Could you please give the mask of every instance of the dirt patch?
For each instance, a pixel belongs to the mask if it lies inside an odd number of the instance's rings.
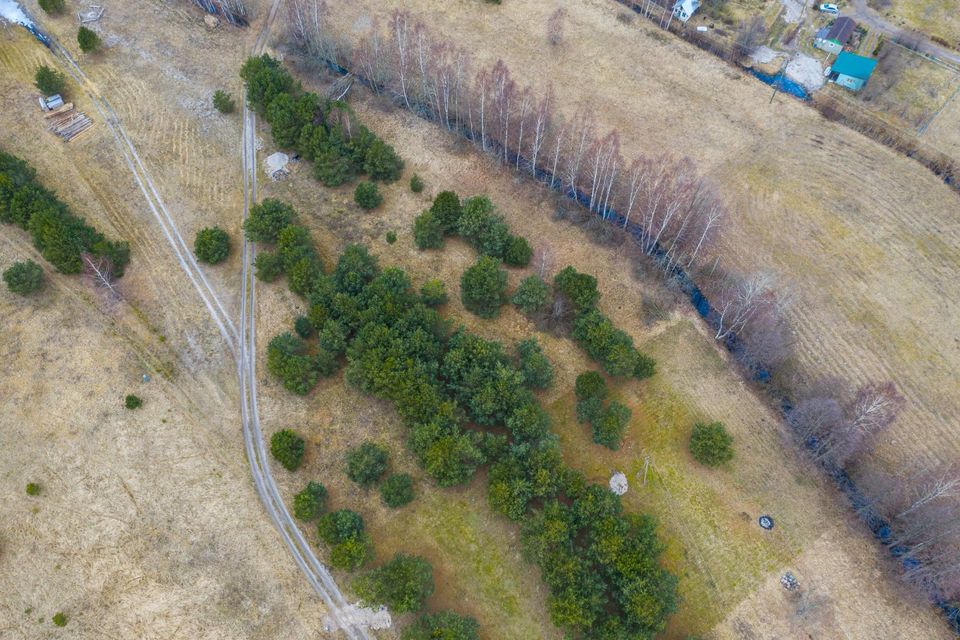
[[[798,53],[790,60],[785,69],[785,73],[788,78],[797,82],[810,92],[819,89],[824,83],[823,67],[820,61],[810,56],[804,54]]]

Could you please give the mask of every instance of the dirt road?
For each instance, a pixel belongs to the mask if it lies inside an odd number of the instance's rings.
[[[155,185],[137,149],[110,103],[87,77],[70,53],[51,38],[52,48],[63,65],[93,102],[116,140],[139,189],[184,272],[190,280],[236,361],[238,379],[241,386],[241,421],[246,450],[256,490],[267,512],[307,580],[324,601],[332,618],[351,640],[367,640],[369,636],[364,629],[349,620],[341,619],[341,612],[349,605],[329,572],[319,561],[285,506],[271,474],[257,407],[254,279],[250,267],[255,251],[254,247],[244,242],[241,318],[239,331],[216,292],[197,263]],[[255,116],[244,107],[244,123],[242,153],[244,168],[244,218],[256,196]],[[254,53],[262,52],[282,1],[274,0],[254,45]]]

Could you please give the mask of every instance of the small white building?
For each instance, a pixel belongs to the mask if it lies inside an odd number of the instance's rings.
[[[674,5],[673,12],[673,16],[684,22],[687,22],[701,5],[701,0],[677,0]]]

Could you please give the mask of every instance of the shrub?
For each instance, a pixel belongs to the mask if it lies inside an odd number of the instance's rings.
[[[62,94],[66,86],[66,79],[63,73],[57,71],[45,65],[40,65],[35,74],[35,86],[45,95]]]
[[[266,242],[271,243],[276,242],[279,234],[284,228],[298,221],[298,215],[291,205],[274,198],[267,198],[251,208],[250,214],[243,226],[247,239],[254,242]]]
[[[444,233],[450,233],[456,230],[458,223],[463,211],[459,196],[454,191],[443,191],[436,196],[433,202],[430,210],[437,222],[440,226]]]
[[[285,429],[274,433],[271,437],[271,453],[278,462],[286,469],[290,471],[295,471],[301,463],[305,452],[305,441],[293,431],[288,429]]]
[[[537,313],[545,307],[549,300],[550,296],[550,290],[547,284],[537,275],[532,275],[522,280],[510,301],[524,313],[529,315]]]
[[[501,269],[499,261],[488,256],[482,256],[477,263],[466,270],[461,278],[461,299],[466,309],[483,318],[492,318],[499,314],[499,308],[505,300],[507,273]]]
[[[381,204],[383,200],[378,188],[374,183],[365,181],[358,184],[354,193],[354,199],[357,205],[363,209],[368,210],[375,208]]]
[[[399,614],[418,611],[422,608],[426,600],[434,591],[431,564],[421,557],[397,553],[392,560],[358,579],[355,584],[355,591],[367,605],[386,604],[392,612]]]
[[[548,388],[552,384],[554,376],[553,366],[544,354],[536,338],[531,338],[517,343],[518,367],[523,377],[524,385],[529,388],[542,389]]]
[[[732,447],[733,439],[728,433],[722,423],[714,422],[709,424],[697,423],[692,431],[689,443],[689,448],[692,455],[696,460],[708,466],[717,467],[732,459],[734,454]]]
[[[224,114],[234,113],[236,106],[231,94],[223,90],[218,89],[213,95],[213,105],[218,111]]]
[[[80,26],[77,37],[78,44],[82,52],[89,53],[96,51],[101,46],[102,42],[99,36],[92,30],[84,26]]]
[[[320,345],[324,350],[334,354],[342,354],[346,349],[346,332],[339,321],[331,319],[326,319],[318,333],[318,340]]]
[[[302,257],[288,270],[288,285],[290,290],[294,293],[302,297],[306,297],[313,289],[316,284],[323,276],[322,265],[318,257]]]
[[[599,417],[603,410],[602,401],[596,397],[589,397],[589,398],[578,400],[576,404],[576,409],[577,421],[580,423],[591,423]]]
[[[210,227],[199,230],[195,237],[194,251],[198,259],[209,264],[216,264],[221,262],[226,259],[229,253],[230,245],[229,235],[223,230],[218,227]]]
[[[295,320],[294,327],[295,331],[300,338],[305,339],[309,338],[314,333],[315,329],[310,319],[306,316],[300,316]]]
[[[43,285],[43,272],[41,267],[31,260],[21,262],[17,262],[3,272],[2,278],[10,291],[19,295],[26,296],[41,289]]]
[[[366,285],[378,275],[379,269],[376,257],[370,256],[366,246],[354,244],[346,246],[337,262],[333,275],[333,283],[337,291],[351,295],[359,294]]]
[[[38,496],[41,492],[41,488],[39,484],[33,483],[27,483],[25,490],[27,495],[32,496]]]
[[[296,518],[305,521],[311,521],[317,519],[325,511],[328,494],[324,486],[316,482],[310,481],[303,490],[295,495],[294,500],[294,514]]]
[[[394,474],[388,477],[383,483],[380,488],[381,496],[385,504],[392,508],[399,508],[411,502],[414,498],[413,481],[411,475],[405,474]]]
[[[251,107],[260,115],[264,115],[267,107],[276,96],[282,93],[292,93],[297,84],[293,78],[281,65],[279,61],[264,53],[261,57],[249,57],[241,67],[240,76],[245,81],[247,90],[247,100]]]
[[[362,517],[355,512],[347,509],[341,509],[324,515],[318,521],[318,536],[328,544],[335,545],[356,537],[364,532],[364,525]]]
[[[602,400],[606,398],[607,392],[606,382],[602,376],[596,371],[588,371],[581,374],[576,378],[575,387],[575,396],[580,400],[595,398]]]
[[[611,320],[595,309],[577,315],[572,333],[574,339],[594,360],[598,361],[608,374],[618,377],[635,376],[641,378],[648,377],[653,374],[655,363],[652,359],[641,355],[635,348],[631,337],[614,325]]]
[[[493,203],[485,196],[475,196],[464,201],[463,209],[456,226],[456,231],[476,249],[486,255],[502,259],[511,239],[509,229],[500,216],[496,214]]]
[[[386,241],[389,245],[393,245],[397,240],[397,233],[391,230],[386,233],[385,237]]]
[[[125,398],[124,404],[127,409],[134,410],[139,408],[142,406],[143,402],[141,398],[132,394],[128,394]]]
[[[254,260],[255,274],[258,279],[265,282],[272,282],[278,278],[283,272],[283,262],[278,254],[270,252],[259,252]]]
[[[59,14],[63,12],[65,8],[64,0],[38,0],[39,7],[49,14]]]
[[[431,279],[424,284],[420,289],[421,297],[421,301],[425,304],[431,307],[437,307],[446,303],[448,299],[444,282],[438,279]]]
[[[414,240],[418,249],[422,250],[442,247],[444,234],[443,228],[435,215],[431,210],[425,210],[415,218],[413,228]]]
[[[535,402],[531,402],[515,409],[506,420],[506,425],[515,440],[520,441],[537,442],[543,439],[548,433],[550,425],[549,415]]]
[[[284,271],[289,273],[300,260],[305,258],[319,262],[319,257],[311,239],[309,231],[305,226],[297,224],[289,224],[278,232],[276,240],[277,254],[282,260]]]
[[[632,413],[629,408],[616,401],[611,401],[608,407],[597,415],[595,415],[591,421],[593,441],[607,447],[612,450],[618,450],[622,441],[623,435]]]
[[[335,568],[346,571],[353,571],[359,568],[372,557],[372,545],[367,534],[361,533],[333,546],[330,555],[330,564]]]
[[[571,266],[567,266],[554,277],[554,289],[566,296],[579,310],[585,310],[593,308],[599,299],[599,295],[596,278],[588,274],[579,273]]]
[[[392,146],[377,138],[368,147],[363,165],[364,172],[368,174],[372,180],[379,180],[385,182],[393,182],[399,178],[403,168],[403,162]]]
[[[471,617],[461,616],[451,611],[444,611],[433,614],[423,614],[410,626],[401,633],[401,640],[479,640],[479,625],[476,620]]]
[[[412,192],[417,193],[421,193],[425,187],[424,182],[420,176],[414,173],[410,180],[410,188]]]
[[[347,465],[347,474],[350,479],[363,487],[368,488],[378,482],[388,468],[388,452],[383,447],[371,442],[366,442],[348,452],[346,457]]]
[[[320,373],[318,366],[319,362],[316,358],[311,358],[307,353],[306,344],[300,339],[290,333],[286,332],[275,337],[268,343],[267,352],[267,368],[272,374],[280,379],[286,389],[299,395],[306,395],[316,383]]]
[[[314,177],[325,186],[331,188],[345,184],[353,180],[356,174],[354,167],[349,158],[341,155],[334,149],[328,145],[317,152],[314,158]]]
[[[52,616],[52,621],[55,626],[62,627],[66,625],[68,619],[66,615],[62,612],[58,612]]]
[[[528,242],[525,238],[518,236],[512,236],[509,241],[503,256],[506,263],[511,266],[524,267],[528,265],[533,254],[533,250]]]

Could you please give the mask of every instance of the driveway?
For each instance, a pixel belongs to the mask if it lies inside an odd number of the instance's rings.
[[[851,0],[851,5],[844,10],[844,14],[853,18],[860,23],[867,25],[872,29],[894,37],[905,29],[889,22],[874,10],[868,6],[866,0]],[[960,66],[960,53],[959,53],[931,42],[925,35],[917,48],[922,52],[932,57],[949,62]]]

